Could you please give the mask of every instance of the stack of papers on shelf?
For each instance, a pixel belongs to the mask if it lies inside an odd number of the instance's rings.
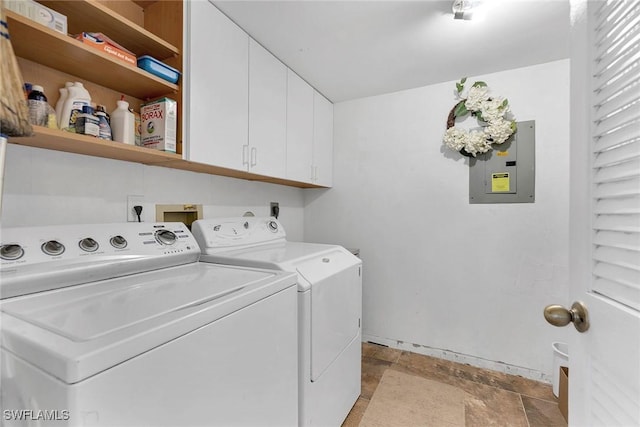
[[[75,38],[92,47],[105,52],[133,66],[137,66],[137,59],[135,54],[117,43],[102,33],[88,32],[84,32],[75,36]]]

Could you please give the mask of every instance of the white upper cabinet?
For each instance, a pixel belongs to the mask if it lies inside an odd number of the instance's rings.
[[[243,147],[248,142],[248,108],[249,36],[208,1],[187,1],[186,5],[188,25],[185,36],[187,46],[185,70],[187,74],[187,84],[185,97],[187,109],[185,116],[187,141],[187,160],[235,169],[247,169],[243,164]]]
[[[285,65],[251,38],[249,49],[249,133],[248,146],[245,150],[248,171],[277,178],[286,178],[287,96],[287,69]]]
[[[313,110],[314,100],[314,89],[291,70],[287,70],[287,100],[286,133],[287,146],[286,151],[287,179],[304,182],[312,182],[313,174],[313,158],[314,114]]]
[[[332,186],[333,162],[333,104],[318,92],[314,90],[314,117],[313,158],[313,170],[312,183],[323,186],[328,187]]]
[[[242,172],[238,176],[261,176],[308,186],[332,186],[333,124],[333,105],[312,87],[259,44],[208,1],[187,1],[185,5],[187,21],[185,34],[184,99],[185,158],[190,161]]]

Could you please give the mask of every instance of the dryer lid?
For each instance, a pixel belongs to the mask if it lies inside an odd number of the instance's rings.
[[[326,277],[351,266],[361,264],[361,260],[342,247],[334,245],[294,242],[284,242],[275,244],[223,252],[218,252],[214,254],[205,254],[201,255],[201,261],[230,265],[272,269],[284,271],[298,272],[300,276],[298,281],[299,291],[307,291],[312,284]]]

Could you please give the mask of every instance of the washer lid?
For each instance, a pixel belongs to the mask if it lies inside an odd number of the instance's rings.
[[[2,313],[2,346],[67,383],[74,383],[151,349],[279,291],[295,283],[295,275],[291,274],[199,263],[175,267],[5,300],[0,306]]]

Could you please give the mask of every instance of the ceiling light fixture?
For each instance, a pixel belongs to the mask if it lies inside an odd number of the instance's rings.
[[[471,20],[472,18],[474,9],[477,5],[477,1],[473,0],[454,0],[452,8],[454,15],[454,19],[458,19]]]

